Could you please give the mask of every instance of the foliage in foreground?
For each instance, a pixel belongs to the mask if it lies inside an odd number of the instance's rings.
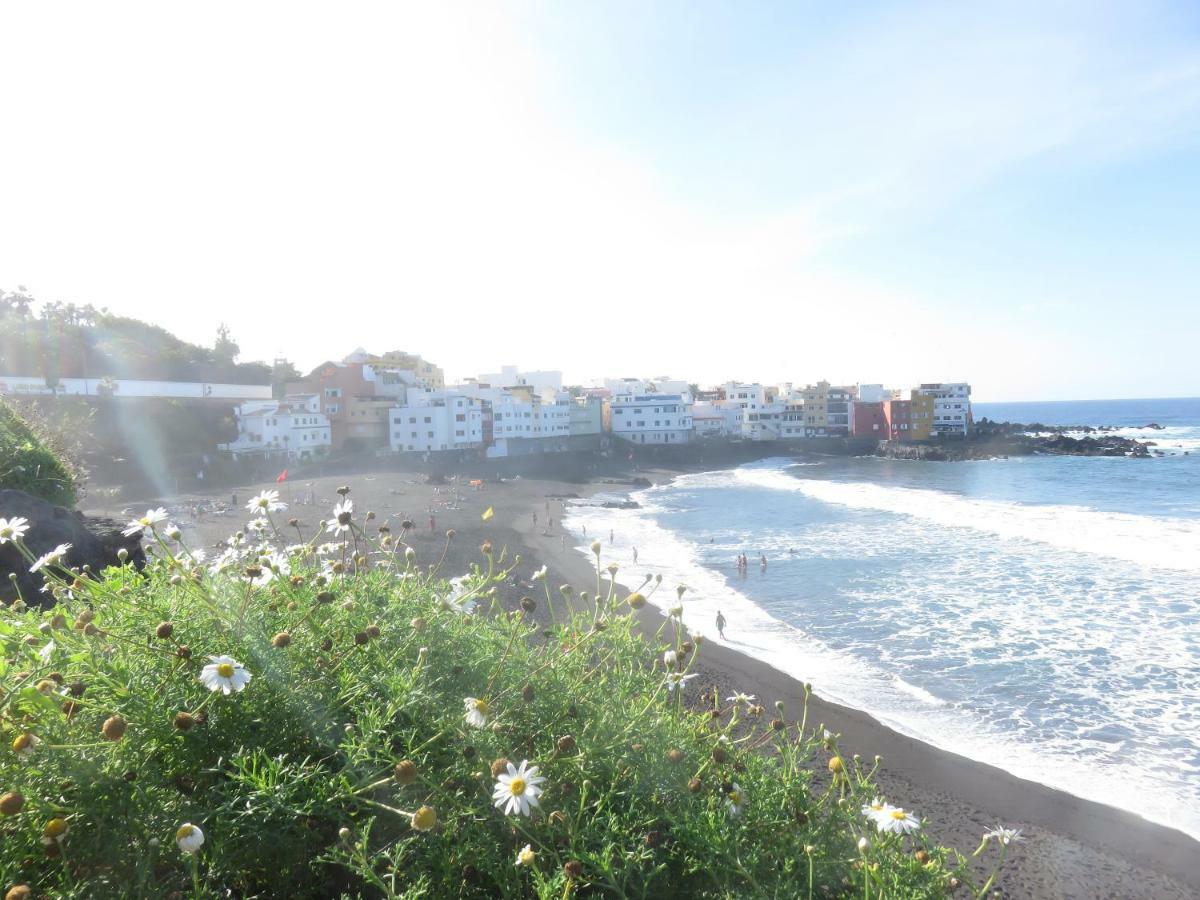
[[[466,896],[755,897],[939,897],[963,877],[944,849],[926,845],[921,833],[884,833],[862,809],[876,794],[868,771],[803,722],[803,710],[764,710],[747,697],[687,710],[678,684],[702,652],[674,614],[653,644],[635,633],[628,605],[615,603],[610,581],[597,578],[603,600],[563,589],[574,614],[544,628],[532,620],[532,599],[507,612],[493,590],[515,567],[485,544],[482,568],[464,582],[447,583],[388,533],[370,540],[343,508],[341,542],[271,551],[268,540],[241,541],[213,563],[166,537],[178,531],[148,515],[147,537],[159,556],[142,579],[127,566],[90,583],[57,569],[59,607],[43,614],[9,608],[0,617],[0,705],[4,743],[0,751],[0,880],[5,890],[28,884],[31,896],[446,897]],[[526,759],[546,780],[519,792],[510,776]],[[543,607],[551,597],[543,574],[534,574]],[[282,540],[267,515],[262,533]]]
[[[0,488],[19,489],[49,502],[70,507],[75,505],[76,498],[76,478],[69,465],[26,420],[4,401],[0,399]]]

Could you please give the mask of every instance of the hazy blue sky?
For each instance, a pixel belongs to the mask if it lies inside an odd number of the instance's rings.
[[[303,367],[364,347],[419,351],[461,377],[505,364],[564,369],[572,381],[605,375],[664,374],[695,380],[886,382],[971,379],[978,400],[1200,395],[1200,5],[1193,3],[722,3],[636,2],[425,4],[5,4],[0,18],[0,286],[25,285],[41,298],[91,302],[160,323],[187,338],[209,343],[219,321],[229,322],[247,358],[287,355]]]

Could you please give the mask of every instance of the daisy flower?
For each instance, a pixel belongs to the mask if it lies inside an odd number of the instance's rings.
[[[876,797],[868,804],[864,804],[861,808],[861,814],[865,817],[877,823],[881,818],[889,815],[893,807],[881,798]]]
[[[426,806],[422,806],[412,814],[410,820],[410,824],[413,829],[424,832],[432,830],[437,825],[437,816],[436,812],[432,807]]]
[[[153,530],[154,526],[168,518],[168,514],[164,508],[160,507],[153,510],[147,510],[145,514],[141,517],[130,521],[123,531],[123,535],[128,536],[132,536],[141,532],[148,528]]]
[[[1003,845],[1007,846],[1011,843],[1015,843],[1024,842],[1021,829],[1010,829],[998,825],[991,831],[985,833],[984,840],[996,839]]]
[[[532,849],[531,845],[527,843],[517,854],[515,864],[518,867],[522,867],[532,865],[536,857],[536,852]]]
[[[682,688],[683,684],[697,676],[696,674],[682,675],[684,674],[672,672],[667,674],[666,679],[666,685],[669,693],[673,693],[678,688]]]
[[[728,814],[732,817],[737,817],[743,812],[745,805],[745,799],[744,794],[738,783],[733,782],[729,790],[726,794],[726,806]]]
[[[14,541],[22,539],[29,528],[29,524],[28,520],[22,517],[15,517],[10,519],[0,518],[0,547],[10,541]]]
[[[735,692],[735,694],[726,698],[727,702],[738,704],[752,705],[756,700],[756,695],[749,695],[742,692]]]
[[[335,506],[333,512],[333,517],[325,523],[326,530],[335,534],[343,534],[350,531],[353,508],[353,502],[347,498]]]
[[[675,666],[678,660],[678,655],[676,651],[672,650],[666,650],[663,655],[663,661],[665,666],[669,669]]]
[[[18,735],[12,742],[12,748],[19,758],[24,761],[29,760],[33,755],[37,746],[41,741],[37,736],[27,732]]]
[[[485,699],[470,697],[464,698],[465,721],[469,725],[476,728],[484,728],[488,720],[489,710],[489,704]]]
[[[49,552],[37,559],[30,568],[30,573],[35,573],[49,566],[58,565],[73,546],[69,543],[65,543],[59,545]]]
[[[519,768],[509,762],[505,773],[499,775],[495,784],[493,797],[496,808],[501,809],[506,815],[515,813],[521,815],[530,816],[532,808],[539,805],[538,798],[543,790],[540,786],[546,779],[538,774],[538,766],[529,766],[523,760]]]
[[[247,510],[259,516],[272,512],[279,512],[287,509],[287,504],[280,501],[279,491],[273,490],[265,490],[250,499],[246,506]]]
[[[210,691],[222,690],[225,695],[243,690],[247,683],[251,680],[252,676],[242,665],[232,658],[227,656],[210,656],[211,662],[202,669],[199,679]]]
[[[467,588],[462,577],[451,579],[452,593],[442,601],[444,608],[462,615],[468,615],[472,613],[477,605],[475,601],[466,597],[474,591]]]
[[[195,854],[205,842],[205,835],[200,827],[190,823],[183,823],[176,832],[176,843],[180,850],[187,854]]]
[[[543,580],[547,577],[548,571],[547,566],[543,565],[543,566],[532,574],[532,579],[535,583]]]
[[[904,834],[910,834],[919,830],[921,826],[920,819],[900,808],[889,808],[875,819],[879,831],[887,833]]]

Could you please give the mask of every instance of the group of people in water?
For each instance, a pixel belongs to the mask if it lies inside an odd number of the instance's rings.
[[[745,573],[748,569],[748,558],[746,554],[742,553],[735,558],[736,567],[740,573]],[[760,558],[759,563],[762,570],[766,570],[768,563],[765,554],[760,554]]]

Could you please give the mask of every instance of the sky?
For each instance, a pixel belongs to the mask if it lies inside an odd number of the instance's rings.
[[[540,3],[115,3],[15,3],[0,5],[0,289],[23,285],[40,299],[101,305],[208,345],[227,322],[246,360],[288,357],[303,370],[356,349],[412,351],[442,365],[453,380],[506,365],[563,370],[569,383],[624,376],[668,376],[706,384],[730,380],[890,384],[970,380],[977,401],[1200,396],[1200,5],[1190,2],[837,3],[574,0]]]

